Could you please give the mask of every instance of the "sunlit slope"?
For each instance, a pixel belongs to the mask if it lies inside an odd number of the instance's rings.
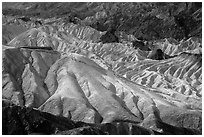
[[[67,117],[73,120],[91,123],[106,123],[121,120],[134,122],[144,127],[154,129],[158,131],[163,128],[159,126],[158,121],[162,121],[174,126],[192,128],[197,129],[201,129],[202,93],[202,77],[201,73],[202,69],[202,55],[199,42],[195,42],[191,39],[187,40],[186,44],[192,48],[181,48],[176,48],[173,50],[168,50],[183,44],[166,44],[157,42],[158,47],[166,47],[161,49],[168,55],[172,57],[168,59],[160,60],[153,60],[147,58],[150,52],[138,49],[134,49],[130,43],[114,43],[104,44],[98,41],[105,32],[101,32],[88,27],[80,26],[71,23],[63,26],[49,25],[30,29],[22,33],[9,42],[7,46],[3,46],[3,99],[10,100],[18,105],[32,107],[56,115]]]
[[[172,58],[159,61],[155,60],[147,59],[149,51],[144,51],[137,49],[131,48],[131,45],[127,44],[114,43],[106,44],[98,43],[94,43],[77,38],[78,34],[67,34],[66,29],[62,31],[56,31],[56,28],[52,26],[46,26],[36,29],[32,29],[11,41],[10,45],[16,46],[43,47],[50,47],[59,52],[64,53],[76,53],[83,54],[97,63],[101,66],[107,69],[112,69],[115,73],[125,77],[133,82],[153,88],[164,88],[173,90],[185,95],[192,95],[197,98],[201,98],[201,74],[202,66],[201,68],[202,53],[198,54],[199,52],[194,53],[194,51],[200,51],[200,44],[190,39],[185,42],[178,43],[177,45],[169,42],[169,47],[164,50],[167,54],[172,55],[166,50],[172,47],[181,47],[174,50],[178,55],[171,56]],[[189,45],[190,48],[186,49],[182,48],[185,45]],[[158,46],[162,47],[166,46],[166,44],[161,44]],[[19,42],[23,42],[19,44]],[[179,50],[183,49],[183,51]]]
[[[78,121],[82,121],[90,123],[105,123],[119,120],[132,121],[137,123],[145,127],[149,127],[153,124],[153,129],[158,129],[156,121],[161,119],[169,123],[168,119],[164,117],[173,117],[176,115],[182,115],[182,117],[188,117],[192,116],[197,117],[199,122],[201,115],[201,111],[195,107],[196,103],[192,104],[186,101],[186,97],[179,94],[172,90],[163,90],[152,88],[137,84],[115,74],[113,71],[104,69],[94,62],[85,56],[74,53],[60,55],[53,51],[43,49],[15,48],[4,49],[4,60],[3,65],[4,69],[3,74],[3,98],[5,99],[12,100],[15,104],[30,106],[52,114],[64,116]],[[51,59],[49,55],[53,56],[51,61],[43,61],[44,58]],[[199,103],[200,101],[194,98],[191,98],[192,101]],[[174,125],[178,126],[179,122],[175,120]],[[198,128],[199,124],[195,125],[192,125]],[[10,88],[10,92],[6,91]],[[184,125],[179,125],[186,127],[185,123]],[[175,115],[168,115],[173,113]]]

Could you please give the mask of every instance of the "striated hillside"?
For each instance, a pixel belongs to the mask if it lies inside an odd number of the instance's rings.
[[[87,11],[74,18],[71,14],[69,20],[63,15],[68,13],[59,14],[52,18],[47,15],[46,17],[38,16],[31,12],[34,9],[40,9],[45,6],[49,10],[57,8],[51,3],[46,4],[32,3],[15,3],[15,8],[6,2],[3,5],[2,58],[2,70],[3,134],[113,134],[142,134],[202,134],[202,46],[201,39],[196,37],[183,38],[182,40],[176,40],[172,38],[143,40],[138,39],[137,35],[119,29],[113,33],[113,28],[105,30],[96,28],[90,24],[103,18],[111,16],[96,5],[100,3],[78,3],[74,6],[68,3],[65,7],[73,7],[74,11],[82,12]],[[19,11],[19,15],[14,14],[13,10]],[[41,9],[41,13],[45,16],[46,12]],[[26,11],[24,18],[22,15],[24,10]],[[60,7],[63,4],[55,4]]]

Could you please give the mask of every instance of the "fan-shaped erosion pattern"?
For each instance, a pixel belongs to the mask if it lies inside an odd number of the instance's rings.
[[[104,7],[109,6],[105,3],[80,3],[67,5],[47,3],[29,3],[14,3],[15,8],[4,3],[2,42],[2,96],[3,134],[34,134],[93,135],[129,135],[164,134],[168,135],[173,134],[186,135],[202,133],[202,44],[200,38],[190,37],[194,32],[190,33],[188,38],[186,37],[181,40],[171,38],[151,39],[137,38],[141,33],[130,33],[129,29],[123,31],[124,24],[117,26],[117,23],[111,21],[115,19]],[[56,10],[60,13],[58,16],[51,18],[47,12],[40,12],[46,14],[37,16],[39,13],[31,11],[36,8],[38,9],[45,8],[49,11]],[[156,9],[152,9],[152,12],[148,12],[148,15],[155,16],[161,20],[171,20],[165,15],[158,15]],[[194,12],[189,4],[189,15],[194,15],[199,19],[200,11]],[[71,11],[61,12],[58,7],[65,8],[72,7],[73,14]],[[83,12],[81,15],[73,13]],[[69,17],[63,16],[70,13]],[[112,41],[112,37],[118,38]],[[136,31],[136,27],[132,29]]]

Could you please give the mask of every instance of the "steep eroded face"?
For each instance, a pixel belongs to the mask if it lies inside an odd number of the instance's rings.
[[[46,114],[49,113],[56,116],[52,122],[56,128],[48,132],[53,134],[58,132],[62,134],[76,134],[91,133],[112,134],[141,134],[147,134],[181,134],[200,133],[202,126],[202,51],[201,44],[198,39],[192,38],[185,40],[179,41],[169,38],[158,40],[140,40],[130,34],[126,34],[125,31],[105,32],[99,31],[85,24],[89,21],[94,21],[110,15],[101,11],[96,13],[76,22],[69,22],[63,17],[55,18],[48,18],[44,20],[38,19],[41,23],[37,25],[33,22],[37,18],[19,17],[10,17],[4,16],[3,35],[4,43],[3,47],[2,96],[3,100],[14,104],[23,107],[23,106],[35,109],[35,113],[42,111],[48,113],[43,113],[42,117],[52,118]],[[74,121],[89,123],[86,127],[76,126],[67,129],[67,125],[59,126],[57,120],[60,117]],[[7,111],[14,109],[13,113],[27,111],[27,108],[21,110],[21,107],[9,107],[4,110],[7,116]],[[26,119],[28,123],[32,123],[32,121]],[[101,38],[106,40],[107,42],[101,41]],[[79,4],[75,8],[83,6]],[[109,126],[113,128],[110,131]]]

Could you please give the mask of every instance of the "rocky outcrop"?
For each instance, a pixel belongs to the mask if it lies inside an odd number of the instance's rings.
[[[181,135],[190,134],[200,134],[199,131],[186,128],[179,128],[160,122],[160,126],[164,127],[164,132],[160,133],[153,130],[146,129],[133,123],[129,122],[121,121],[103,124],[91,124],[80,122],[75,122],[69,119],[59,116],[55,116],[45,112],[41,112],[35,109],[28,108],[24,107],[15,106],[15,105],[11,106],[7,104],[2,107],[2,122],[3,126],[2,133],[4,135],[47,135],[51,134],[62,135],[148,135],[153,134],[151,135],[158,134],[183,134]],[[5,104],[4,100],[2,104]]]
[[[2,34],[2,44],[6,44],[18,35],[26,31],[28,29],[21,25],[3,25],[2,29],[3,27]]]
[[[178,40],[185,38],[187,39],[191,37],[201,37],[202,31],[202,3],[198,2],[162,3],[158,2],[152,3],[139,3],[135,2],[117,3],[118,2],[106,3],[102,2],[96,3],[91,3],[87,2],[81,3],[36,3],[13,3],[12,6],[8,3],[4,2],[3,5],[3,15],[18,15],[23,16],[38,17],[46,19],[53,17],[60,18],[70,16],[71,20],[78,18],[79,21],[71,21],[68,19],[65,21],[77,23],[92,27],[100,31],[106,31],[109,29],[115,29],[116,32],[121,31],[126,33],[131,34],[138,38],[141,37],[147,40],[154,40],[168,38],[174,38]]]
[[[36,27],[40,27],[38,26],[42,25],[41,23],[40,25],[36,22],[41,22],[36,20],[38,19],[34,18],[33,17],[31,21],[28,17],[27,22],[25,18],[26,17],[18,18],[10,16],[4,16],[3,14],[2,21],[3,25],[2,26],[2,43],[3,45],[7,45],[12,39],[24,32],[25,32],[31,28]]]
[[[178,55],[184,52],[195,54],[202,54],[201,42],[200,40],[202,39],[190,38],[186,40],[183,40],[179,42],[174,39],[166,39],[155,41],[154,44],[155,48],[159,48],[160,49],[166,54],[170,56],[173,56]]]
[[[170,38],[148,41],[142,37],[137,38],[129,33],[124,33],[129,30],[117,31],[118,27],[122,28],[125,26],[118,26],[117,21],[124,22],[124,20],[119,20],[123,14],[114,14],[103,12],[102,8],[100,14],[90,13],[90,18],[84,18],[83,22],[75,15],[71,22],[62,17],[55,17],[42,20],[42,24],[32,26],[32,17],[27,20],[21,17],[15,18],[7,18],[3,21],[5,26],[15,24],[21,25],[24,24],[28,30],[22,30],[22,33],[15,34],[15,29],[13,33],[14,40],[6,40],[6,44],[2,46],[3,53],[2,74],[3,122],[3,134],[127,134],[201,134],[202,128],[202,51],[201,40],[194,38],[184,39],[180,41]],[[103,18],[109,18],[106,20],[100,20],[108,27],[107,31],[100,31],[85,25],[89,24],[94,17],[96,22]],[[156,20],[167,20],[165,14],[157,15],[158,11],[154,11]],[[40,8],[46,5],[39,4],[36,8]],[[89,7],[96,7],[90,3]],[[51,3],[47,8],[52,8]],[[81,5],[75,5],[77,8]]]
[[[50,95],[47,88],[46,83],[45,85],[44,80],[50,67],[60,56],[60,54],[54,51],[38,49],[34,50],[33,49],[19,48],[6,48],[6,46],[4,46],[3,55],[3,70],[2,74],[3,80],[2,84],[3,90],[3,98],[11,100],[16,103],[15,104],[23,106],[37,107],[43,103]]]
[[[57,53],[55,60],[58,59],[57,61],[50,61],[50,68],[46,70],[39,70],[39,65],[44,64],[39,62],[37,66],[34,62],[40,57],[41,59],[44,51],[34,51],[37,49],[28,49],[18,48],[16,49],[9,49],[5,50],[4,64],[5,68],[4,74],[10,77],[3,78],[3,80],[8,79],[8,81],[3,88],[3,96],[5,99],[9,99],[14,102],[18,102],[22,101],[22,103],[15,103],[18,104],[33,107],[52,114],[69,118],[76,121],[81,121],[91,123],[108,123],[120,120],[125,120],[132,121],[146,128],[150,128],[158,132],[161,130],[156,121],[163,120],[168,116],[169,120],[175,118],[175,115],[179,115],[185,112],[184,119],[191,114],[194,117],[199,117],[196,119],[201,119],[201,106],[198,95],[197,98],[191,98],[169,89],[163,89],[157,88],[156,90],[149,87],[143,87],[144,84],[138,85],[128,81],[128,80],[114,74],[112,71],[104,69],[97,64],[86,57],[75,53],[65,54],[58,60],[59,56]],[[8,55],[14,55],[15,52],[16,54],[15,59],[11,59],[12,61],[19,60],[19,58],[26,58],[26,55],[33,57],[32,63],[28,61],[21,59],[22,63],[18,65],[24,66],[26,67],[18,68],[18,74],[15,69],[15,63],[10,63],[9,65]],[[200,122],[196,122],[192,119],[195,125],[185,125],[187,124],[180,125],[177,120],[173,125],[180,127],[187,127],[191,129],[200,129]],[[7,87],[7,85],[16,85],[20,88],[16,91],[20,94],[16,100],[15,96],[15,86]],[[16,74],[13,81],[9,79],[13,73]],[[48,50],[47,52],[53,56],[53,51]],[[8,67],[13,65],[12,69],[8,69]],[[14,54],[7,54],[12,51]],[[195,112],[191,112],[192,109],[196,110]],[[17,53],[21,53],[19,57]],[[29,82],[33,84],[25,84]],[[10,92],[6,91],[10,88]],[[191,103],[196,100],[198,102]],[[28,75],[32,73],[31,77]],[[167,115],[173,113],[174,115]],[[29,79],[25,78],[29,76]],[[164,106],[167,109],[163,109]],[[171,120],[167,122],[173,122]]]
[[[53,134],[60,130],[60,131],[73,129],[78,127],[85,126],[86,124],[81,122],[77,123],[63,117],[57,117],[50,114],[29,108],[22,107],[16,106],[5,106],[2,111],[3,115],[3,119],[2,124],[4,125],[3,127],[2,134],[5,135],[7,134],[12,135],[19,135],[38,134],[42,135],[45,134]]]

